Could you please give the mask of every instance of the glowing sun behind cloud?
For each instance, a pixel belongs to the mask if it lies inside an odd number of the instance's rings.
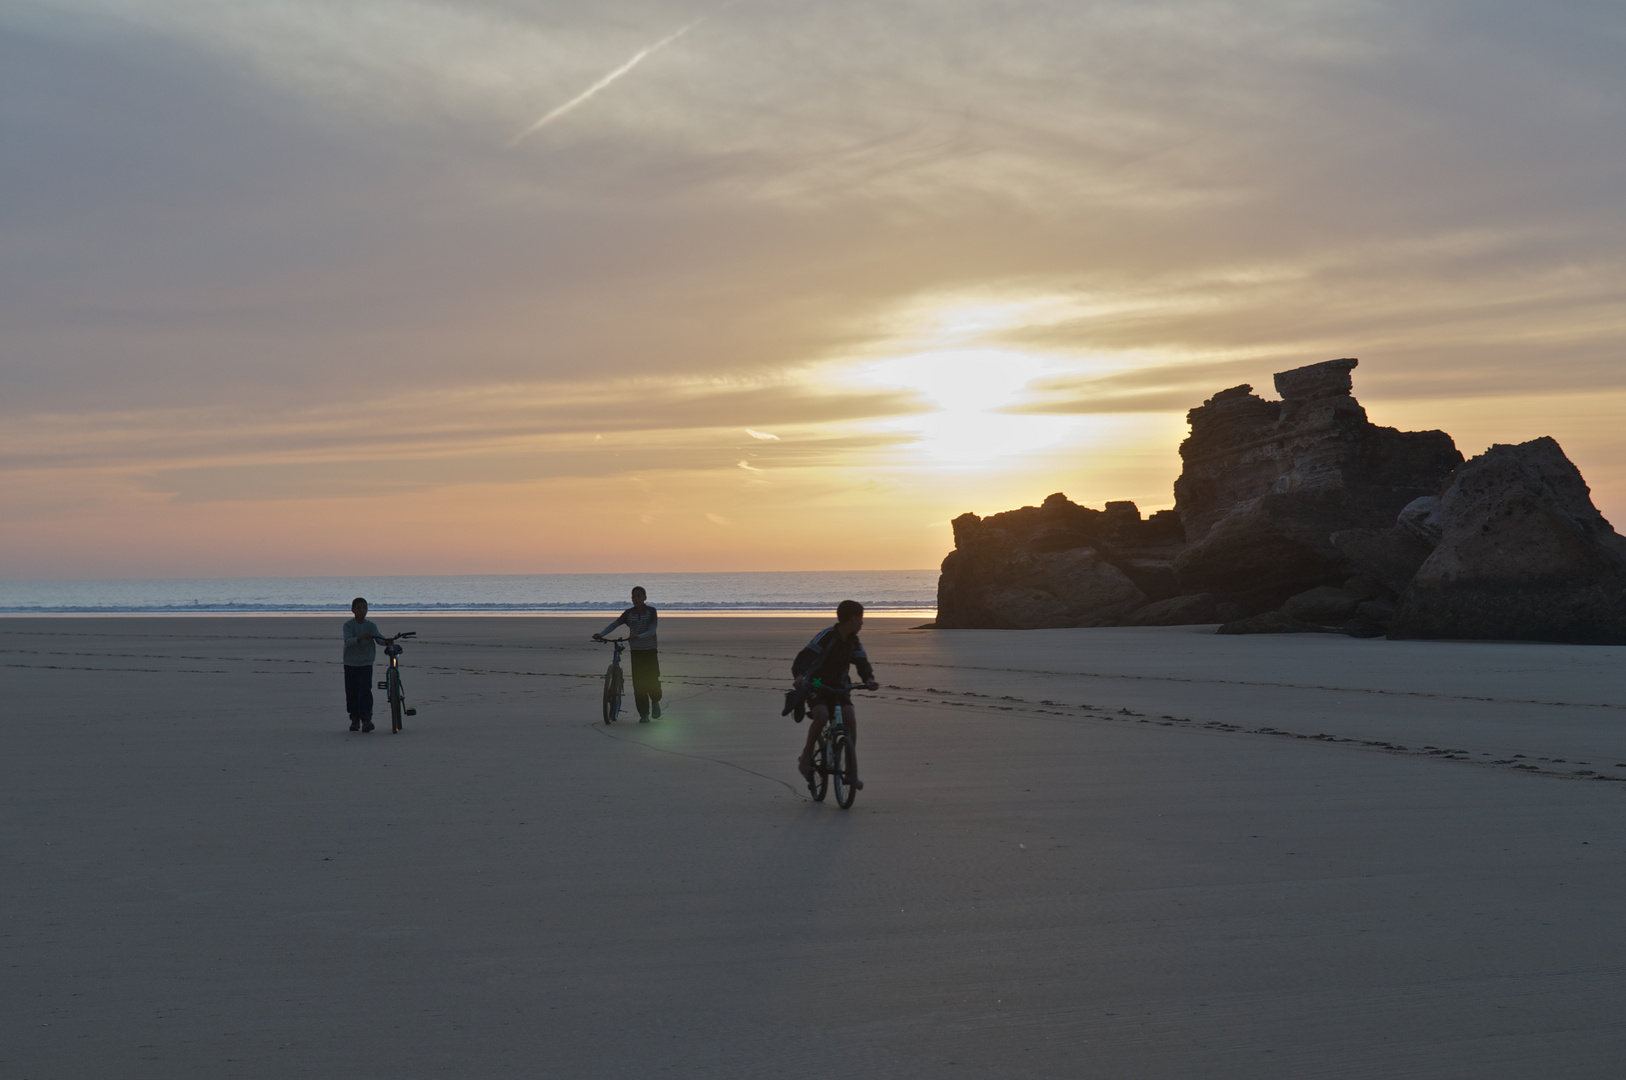
[[[929,464],[961,468],[995,468],[1015,458],[1053,449],[1075,438],[1082,424],[1076,416],[1013,413],[1012,408],[1031,396],[1036,380],[1091,365],[1080,357],[1040,352],[1009,343],[1009,336],[1077,319],[1084,311],[1078,298],[1045,292],[1033,294],[927,296],[902,304],[891,316],[889,330],[874,347],[884,355],[857,365],[856,379],[866,385],[912,394],[932,407],[927,412],[888,421],[887,429],[913,436],[911,446]]]
[[[913,391],[936,407],[932,412],[891,422],[898,431],[918,431],[917,449],[935,462],[961,466],[988,465],[1001,459],[1045,449],[1063,439],[1073,424],[1071,418],[1001,414],[1000,410],[1016,402],[1031,381],[1047,369],[1044,358],[990,347],[913,354],[876,362],[864,372],[866,378],[883,387]]]

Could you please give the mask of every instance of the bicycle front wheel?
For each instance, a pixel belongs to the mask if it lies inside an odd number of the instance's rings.
[[[602,709],[603,721],[607,724],[614,723],[621,707],[623,692],[623,679],[621,670],[612,664],[605,673],[603,685]]]
[[[825,747],[825,742],[822,738],[815,746],[811,760],[812,768],[812,776],[808,782],[811,798],[816,802],[822,802],[825,798],[829,773]]]
[[[392,666],[387,673],[387,694],[391,712],[392,724],[392,733],[399,733],[402,729],[403,698],[399,672]]]
[[[831,771],[838,806],[844,810],[850,808],[856,797],[856,765],[851,746],[845,733],[839,731],[831,740]]]

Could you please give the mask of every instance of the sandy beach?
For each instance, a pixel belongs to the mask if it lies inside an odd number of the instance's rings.
[[[1615,1077],[1626,1040],[1626,701],[1620,648],[1365,641],[1338,636],[1218,637],[1208,628],[932,632],[877,618],[864,631],[884,689],[859,699],[864,789],[851,812],[809,802],[793,766],[804,730],[777,714],[791,655],[826,619],[666,618],[661,630],[667,716],[652,725],[598,723],[598,681],[608,651],[585,640],[605,619],[381,619],[384,631],[418,630],[403,659],[415,716],[401,735],[348,733],[338,664],[341,612],[329,619],[15,619],[1,621],[0,799],[1,1075],[8,1077],[576,1077],[864,1075],[882,1077]]]

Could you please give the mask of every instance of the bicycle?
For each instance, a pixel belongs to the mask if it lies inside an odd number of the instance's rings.
[[[405,632],[396,635],[387,642],[384,650],[389,662],[385,679],[377,683],[378,689],[386,691],[390,707],[392,722],[392,734],[402,731],[402,716],[416,716],[416,708],[406,708],[404,690],[400,675],[399,658],[404,648],[397,643],[399,639],[415,637],[415,632]]]
[[[856,799],[857,789],[856,762],[851,740],[843,716],[843,707],[838,700],[829,706],[830,715],[821,732],[812,755],[812,775],[807,782],[814,802],[823,802],[829,785],[833,782],[837,804],[843,810],[850,808]],[[809,684],[813,690],[834,691],[816,679]]]
[[[600,639],[602,643],[612,644],[614,648],[612,661],[606,670],[603,681],[602,710],[603,720],[606,725],[615,722],[622,705],[624,694],[624,676],[621,664],[621,655],[625,647],[626,638]]]

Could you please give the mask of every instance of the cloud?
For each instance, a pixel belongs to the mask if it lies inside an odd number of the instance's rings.
[[[0,212],[0,467],[35,494],[79,476],[63,505],[130,494],[133,516],[182,498],[192,506],[404,488],[441,493],[642,474],[695,477],[694,506],[750,486],[736,465],[750,448],[787,498],[860,467],[918,520],[1018,499],[1035,459],[935,483],[920,458],[931,395],[859,384],[861,374],[896,359],[1008,355],[1037,373],[1007,407],[1070,434],[1052,453],[1079,485],[1124,485],[1109,497],[1166,498],[1180,414],[1219,388],[1331,356],[1359,355],[1362,401],[1441,403],[1488,402],[1549,391],[1579,396],[1626,386],[1626,219],[1626,89],[1618,11],[1581,3],[1538,21],[1512,0],[1320,0],[1026,3],[1019,19],[993,0],[743,5],[642,69],[591,100],[592,124],[555,124],[522,154],[503,146],[547,102],[570,103],[695,16],[688,2],[381,0],[226,5],[202,0],[20,0],[0,10],[0,122],[7,134]],[[1087,451],[1110,435],[1115,454],[1143,456],[1132,481]]]
[[[824,430],[920,413],[926,406],[908,391],[822,385],[812,379],[737,376],[733,378],[687,377],[587,383],[548,383],[466,387],[455,392],[406,393],[343,404],[284,410],[250,405],[34,415],[0,427],[0,469],[186,466],[201,460],[268,457],[316,462],[356,459],[374,460],[381,448],[414,460],[437,454],[456,457],[536,444],[618,446],[637,441],[668,447],[700,436],[730,455],[737,449],[742,414],[777,421],[799,436],[751,446],[782,458],[831,441],[820,436]]]
[[[1185,411],[1198,406],[1216,391],[1253,379],[1259,380],[1261,389],[1269,394],[1271,372],[1265,370],[1258,359],[1209,363],[1179,364],[1149,364],[1095,377],[1064,376],[1038,380],[1028,386],[1024,399],[1000,411],[1015,414],[1098,414]]]

